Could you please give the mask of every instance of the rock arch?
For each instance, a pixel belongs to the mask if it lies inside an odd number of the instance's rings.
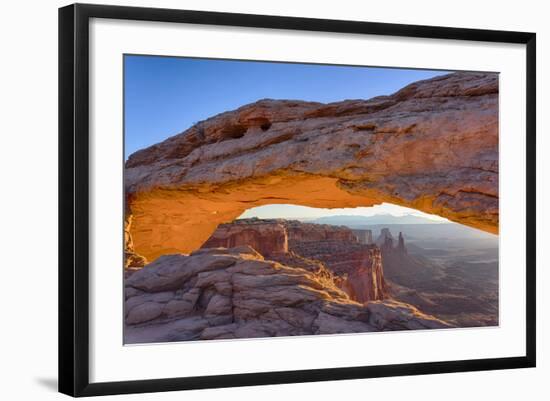
[[[493,233],[498,233],[498,75],[482,73],[454,73],[410,84],[392,95],[365,100],[349,100],[328,104],[311,102],[265,99],[213,117],[199,123],[182,133],[130,156],[125,166],[125,185],[127,197],[127,233],[136,251],[150,260],[167,253],[189,252],[200,247],[220,223],[231,221],[250,208],[267,204],[283,203],[325,208],[369,206],[385,202],[413,208]]]

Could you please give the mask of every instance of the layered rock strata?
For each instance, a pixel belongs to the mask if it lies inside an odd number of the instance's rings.
[[[283,223],[287,229],[289,240],[295,243],[302,242],[334,241],[357,242],[357,238],[350,228],[343,226],[338,226],[323,224],[306,223],[296,220],[283,220]]]
[[[248,219],[246,220],[237,220],[233,223],[220,225],[206,242],[202,246],[202,248],[212,248],[221,247],[230,248],[245,245],[250,246],[264,256],[269,256],[275,253],[284,253],[288,252],[288,236],[286,226],[277,220],[270,220]]]
[[[337,285],[341,288],[353,299],[359,302],[366,302],[370,300],[380,300],[387,297],[387,288],[384,278],[383,268],[380,249],[374,245],[365,245],[353,242],[335,240],[311,241],[297,241],[289,240],[289,249],[302,256],[311,259],[321,261],[335,276]]]
[[[348,227],[304,223],[295,220],[273,219],[241,219],[232,223],[220,225],[201,248],[246,246],[250,246],[265,257],[288,265],[300,267],[324,275],[342,289],[354,300],[360,302],[387,298],[387,288],[384,277],[379,248],[374,245],[366,245],[359,243],[355,234]]]
[[[387,288],[384,278],[380,249],[374,245],[368,245],[360,243],[355,233],[347,227],[304,223],[293,220],[284,222],[288,232],[288,246],[289,250],[304,257],[322,262],[335,276],[336,284],[342,289],[354,300],[361,302],[366,302],[370,300],[381,300],[387,297]]]

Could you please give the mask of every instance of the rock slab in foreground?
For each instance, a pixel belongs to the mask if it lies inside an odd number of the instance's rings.
[[[216,339],[369,332],[395,330],[447,328],[451,325],[421,312],[409,305],[393,301],[373,301],[363,305],[353,301],[329,279],[303,269],[286,266],[264,258],[248,246],[230,249],[202,249],[188,256],[179,254],[164,256],[128,277],[125,282],[126,299],[125,306],[125,343],[140,343]]]

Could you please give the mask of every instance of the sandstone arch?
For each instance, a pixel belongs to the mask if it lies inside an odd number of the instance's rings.
[[[364,100],[350,100],[328,104],[283,100],[264,100],[212,117],[165,141],[131,155],[126,164],[125,177],[128,213],[132,218],[132,224],[127,226],[136,252],[152,260],[163,254],[190,251],[199,248],[220,223],[231,221],[247,209],[267,204],[282,203],[324,208],[369,206],[386,202],[413,208],[493,233],[498,233],[498,74],[455,73],[410,84],[393,95]]]

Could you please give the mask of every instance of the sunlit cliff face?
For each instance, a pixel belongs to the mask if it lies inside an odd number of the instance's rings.
[[[152,260],[163,254],[174,253],[188,253],[200,247],[210,236],[219,224],[230,222],[242,215],[246,210],[259,206],[271,204],[292,204],[318,208],[370,206],[376,201],[360,196],[355,196],[339,188],[335,179],[302,175],[286,177],[272,177],[268,179],[259,179],[237,185],[228,185],[218,188],[183,191],[157,191],[133,198],[131,204],[131,212],[133,216],[131,231],[136,252]]]

